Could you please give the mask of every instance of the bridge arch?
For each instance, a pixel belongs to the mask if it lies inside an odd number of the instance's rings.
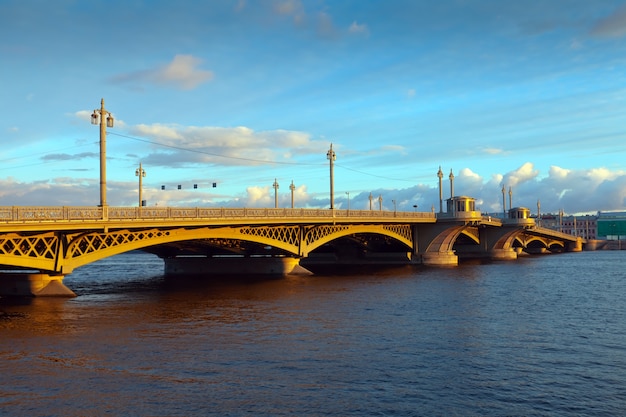
[[[310,252],[331,241],[343,237],[361,233],[379,234],[390,237],[412,249],[412,231],[409,225],[386,224],[382,225],[319,225],[304,227],[294,225],[276,226],[207,227],[199,228],[189,228],[134,230],[123,230],[103,232],[92,232],[69,235],[65,236],[63,259],[59,259],[55,268],[52,262],[45,269],[65,274],[71,273],[75,268],[115,255],[133,250],[143,249],[153,246],[177,242],[210,239],[240,240],[273,247],[296,257],[306,257]]]
[[[210,239],[227,239],[248,241],[264,245],[270,245],[294,255],[298,254],[299,226],[285,226],[278,228],[262,228],[245,226],[236,228],[225,227],[179,228],[166,230],[152,229],[140,231],[121,230],[117,231],[85,233],[69,237],[66,251],[63,273],[69,273],[76,268],[104,258],[133,250],[144,249],[148,247],[176,242]]]
[[[412,231],[410,225],[385,224],[387,225],[319,225],[309,228],[304,235],[301,252],[301,256],[306,256],[314,250],[334,240],[344,237],[356,234],[375,234],[390,237],[405,245],[410,249],[413,249]]]

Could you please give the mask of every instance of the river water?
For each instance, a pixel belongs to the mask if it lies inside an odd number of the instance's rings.
[[[82,268],[66,278],[65,283],[80,295],[73,299],[0,299],[0,415],[57,416],[391,416],[502,416],[557,415],[614,416],[626,414],[626,251],[603,251],[527,257],[511,262],[464,264],[454,268],[406,267],[276,279],[164,280],[162,260],[147,254],[133,253],[116,256]]]

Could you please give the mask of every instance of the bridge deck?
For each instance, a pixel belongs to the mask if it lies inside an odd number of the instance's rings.
[[[436,223],[435,213],[427,212],[404,212],[364,210],[351,210],[296,208],[192,208],[166,207],[105,207],[77,207],[63,206],[61,207],[0,207],[0,231],[4,232],[16,230],[23,231],[76,230],[116,228],[159,227],[190,225],[245,225],[339,223]]]

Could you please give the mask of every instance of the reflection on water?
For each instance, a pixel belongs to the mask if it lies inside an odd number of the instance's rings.
[[[394,268],[269,279],[230,276],[219,279],[164,279],[160,259],[138,253],[117,256],[86,267],[66,278],[66,284],[80,295],[73,299],[0,299],[0,410],[11,415],[83,416],[88,415],[370,415],[618,415],[626,412],[626,331],[626,306],[623,300],[626,284],[620,267],[626,252],[599,252],[526,258],[510,263],[465,264],[457,268]]]

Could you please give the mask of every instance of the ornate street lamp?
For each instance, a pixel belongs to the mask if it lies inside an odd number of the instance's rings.
[[[452,205],[452,215],[456,216],[456,203],[454,200],[454,175],[452,170],[451,168],[449,176],[450,186],[450,197]]]
[[[275,193],[275,208],[278,208],[278,196],[277,191],[279,187],[279,185],[275,177],[275,180],[273,184],[273,186]]]
[[[330,147],[330,148],[327,153],[327,159],[329,160],[330,168],[330,209],[332,210],[334,207],[334,162],[336,159],[336,155],[332,148],[332,144],[331,142]]]
[[[537,201],[537,226],[541,226],[541,216],[540,212],[541,206],[539,198]]]
[[[291,192],[291,207],[293,210],[294,206],[294,192],[296,188],[296,187],[293,182],[293,179],[289,187]]]
[[[139,192],[139,207],[142,207],[143,203],[142,196],[142,178],[146,176],[146,173],[142,166],[141,162],[138,169],[136,169],[135,175],[138,176],[139,180],[138,188]]]
[[[439,180],[439,198],[440,208],[439,212],[442,213],[443,213],[443,202],[442,183],[443,173],[441,169],[441,166],[439,166],[439,169],[437,173],[437,176]]]
[[[110,112],[106,111],[104,105],[104,100],[102,97],[101,102],[101,108],[94,110],[91,116],[91,123],[95,125],[100,124],[100,207],[107,207],[106,196],[106,127],[113,127],[114,123],[114,119]]]

